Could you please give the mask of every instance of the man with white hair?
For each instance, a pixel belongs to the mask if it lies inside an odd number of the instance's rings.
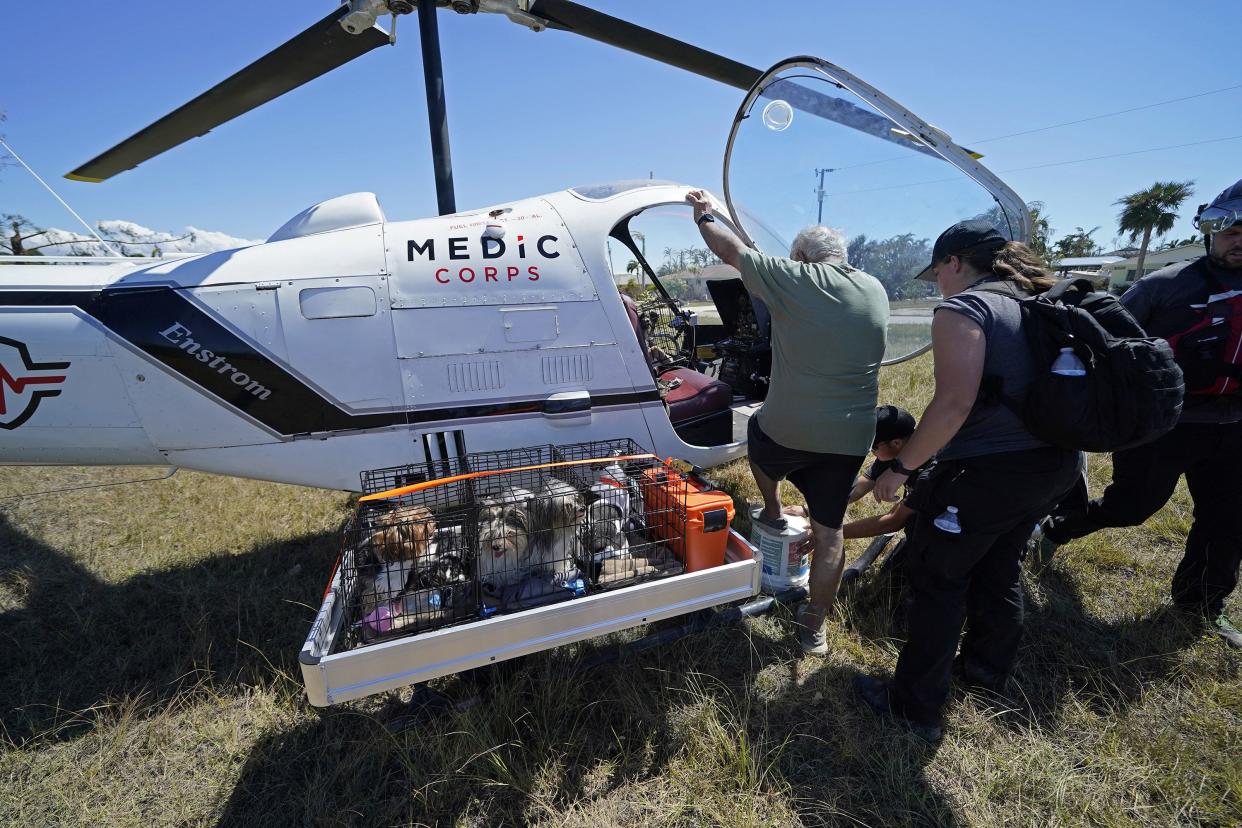
[[[765,504],[757,519],[777,528],[784,523],[778,491],[779,481],[787,477],[806,498],[814,539],[808,602],[798,609],[799,641],[805,653],[827,653],[824,621],[838,591],[844,567],[842,522],[854,480],[874,440],[879,367],[884,353],[888,310],[887,294],[878,279],[847,265],[845,238],[837,229],[813,225],[797,235],[788,258],[770,256],[748,248],[715,218],[709,197],[698,189],[686,195],[705,243],[722,261],[738,270],[747,289],[766,304],[772,316],[772,368],[768,396],[749,424],[748,449],[751,467]]]

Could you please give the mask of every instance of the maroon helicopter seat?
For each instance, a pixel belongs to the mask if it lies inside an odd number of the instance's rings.
[[[660,369],[653,364],[642,321],[633,298],[623,293],[621,297],[643,353],[653,374],[662,382],[671,385],[665,396],[671,422],[675,425],[692,421],[727,410],[732,401],[732,391],[729,385],[686,367],[677,367]]]
[[[675,425],[727,410],[732,402],[732,389],[725,383],[685,367],[677,367],[660,373],[660,379],[666,382],[681,382],[668,391],[665,399],[669,407],[670,420]]]

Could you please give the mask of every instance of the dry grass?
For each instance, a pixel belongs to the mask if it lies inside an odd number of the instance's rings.
[[[801,659],[792,644],[788,611],[695,636],[574,676],[574,665],[615,645],[615,638],[563,649],[437,685],[454,699],[483,698],[482,704],[408,724],[407,692],[316,713],[301,698],[296,654],[335,554],[334,531],[349,505],[343,494],[183,473],[168,481],[0,503],[0,779],[0,824],[27,825],[771,825],[1242,825],[1242,682],[1239,658],[1168,612],[1164,593],[1191,515],[1184,491],[1144,528],[1108,532],[1070,545],[1040,577],[1028,577],[1031,619],[1018,677],[1023,696],[1007,711],[962,696],[952,702],[947,740],[935,751],[857,709],[847,694],[852,670],[890,670],[899,644],[881,584],[866,580],[846,597],[830,625],[830,656]],[[129,474],[112,470],[4,469],[0,496]],[[929,396],[926,358],[885,373],[883,397],[919,411]],[[756,494],[741,463],[718,471],[718,478],[740,498]],[[1108,463],[1092,463],[1092,486],[1106,482]]]

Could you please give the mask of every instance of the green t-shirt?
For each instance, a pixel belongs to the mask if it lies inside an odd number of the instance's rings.
[[[849,266],[823,263],[807,264],[746,249],[741,256],[740,276],[748,289],[767,304],[772,318],[772,369],[769,393],[757,415],[762,432],[783,446],[806,451],[863,456],[870,450],[874,436],[879,367],[884,353],[889,304],[884,287],[875,277]]]

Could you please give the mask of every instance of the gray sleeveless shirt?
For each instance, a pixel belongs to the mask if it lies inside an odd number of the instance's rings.
[[[1010,400],[1022,401],[1035,377],[1035,368],[1028,343],[1021,327],[1021,315],[1018,303],[1014,298],[994,293],[968,290],[943,301],[934,308],[936,313],[946,311],[960,314],[980,326],[985,336],[985,358],[983,376],[999,384],[999,390]],[[1049,445],[1035,438],[1027,431],[1018,415],[1000,401],[996,393],[987,393],[987,381],[964,424],[938,455],[939,459],[948,460],[1044,447]],[[1000,281],[985,278],[984,283]]]

